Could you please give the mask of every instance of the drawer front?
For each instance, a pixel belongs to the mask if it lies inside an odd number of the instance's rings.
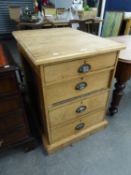
[[[4,116],[5,117],[0,118],[0,133],[4,133],[9,132],[9,131],[15,129],[13,128],[18,127],[24,125],[25,125],[25,121],[24,119],[25,115],[24,111],[20,110],[18,112],[14,112]]]
[[[6,74],[2,76],[0,76],[0,96],[3,95],[9,94],[15,92],[19,91],[18,90],[16,79],[15,74],[13,73],[9,73],[11,74]]]
[[[67,99],[83,95],[87,93],[90,93],[97,90],[104,89],[108,88],[110,80],[110,78],[112,71],[106,71],[99,73],[83,77],[74,79],[70,81],[63,82],[48,86],[46,92],[47,90],[47,101],[48,105],[56,103]]]
[[[5,98],[0,100],[0,118],[3,112],[4,113],[5,113],[13,111],[21,107],[21,103],[20,98],[19,96],[11,96],[13,97]]]
[[[80,119],[79,119],[72,123],[65,125],[65,126],[53,129],[51,129],[52,143],[54,143],[55,142],[63,139],[73,135],[79,133],[88,128],[103,121],[104,119],[105,112],[103,111],[98,111],[98,112],[90,114]]]
[[[88,58],[83,59],[75,61],[64,63],[53,65],[48,66],[44,68],[45,74],[45,79],[46,83],[49,83],[57,81],[61,81],[65,79],[68,79],[72,77],[79,76],[83,74],[87,74],[87,73],[101,69],[108,67],[114,66],[115,65],[116,57],[116,53],[108,53],[110,54],[106,54],[94,57]]]
[[[81,117],[81,116],[93,111],[99,108],[105,108],[108,97],[108,92],[103,92],[105,93],[98,94],[88,98],[79,100],[79,101],[71,103],[72,104],[65,105],[61,107],[57,107],[56,109],[52,110],[49,111],[49,115],[50,127],[55,127],[60,124],[63,124],[73,119],[77,119]]]
[[[0,148],[7,146],[9,146],[13,144],[16,144],[21,141],[27,138],[28,137],[28,133],[25,127],[20,127],[22,128],[18,128],[16,131],[11,132],[7,135],[1,136],[0,134],[0,141],[1,145]]]

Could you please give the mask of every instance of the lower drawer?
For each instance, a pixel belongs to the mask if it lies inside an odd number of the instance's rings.
[[[9,146],[13,144],[18,144],[18,142],[22,141],[28,137],[28,133],[25,127],[20,127],[22,128],[19,128],[16,130],[8,134],[9,135],[3,135],[5,136],[0,135],[0,148],[7,146]]]
[[[51,129],[51,135],[52,143],[56,142],[57,141],[61,140],[68,137],[68,136],[75,135],[73,134],[78,135],[76,134],[84,130],[85,129],[86,129],[103,121],[104,119],[105,111],[102,111],[100,110],[98,111],[97,112],[86,115],[84,117],[77,120],[72,123],[66,125],[62,127],[54,128],[56,129]]]
[[[5,115],[1,118],[0,119],[0,133],[5,133],[9,132],[9,131],[14,129],[16,127],[20,126],[25,125],[25,122],[24,117],[25,119],[25,114],[23,110],[18,110],[18,111],[10,113],[6,115]]]
[[[77,119],[83,115],[87,114],[88,113],[103,107],[104,110],[107,100],[108,96],[108,92],[106,91],[105,93],[105,91],[98,94],[88,97],[80,99],[76,101],[60,107],[56,107],[55,109],[50,109],[49,111],[49,115],[50,127],[54,127],[60,124],[63,124],[70,120],[72,120]]]
[[[0,118],[2,115],[2,113],[7,113],[15,110],[21,107],[21,98],[18,96],[20,95],[16,96],[11,96],[7,98],[1,99],[0,100]]]

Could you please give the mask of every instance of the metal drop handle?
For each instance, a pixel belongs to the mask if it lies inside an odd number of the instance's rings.
[[[91,69],[91,65],[87,64],[84,64],[80,66],[78,70],[79,73],[86,73],[90,71]]]
[[[84,128],[85,127],[85,123],[82,123],[78,124],[75,128],[75,130],[79,131],[80,130]]]
[[[87,108],[86,106],[81,106],[76,109],[76,113],[80,113],[84,112]]]
[[[87,83],[85,82],[81,82],[77,84],[75,88],[77,90],[81,90],[87,87]]]

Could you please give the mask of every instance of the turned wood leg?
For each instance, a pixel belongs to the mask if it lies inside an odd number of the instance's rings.
[[[115,85],[115,90],[113,91],[113,95],[112,99],[111,106],[109,109],[109,112],[112,117],[115,113],[119,112],[118,111],[118,108],[119,104],[124,92],[123,92],[125,88],[126,87],[125,82],[121,82],[117,81],[117,83]]]
[[[111,105],[109,109],[109,113],[112,117],[116,112],[117,114],[118,110],[119,104],[124,93],[124,90],[126,86],[126,82],[130,79],[131,73],[131,64],[119,62],[118,63],[116,71],[116,76],[115,74],[116,79],[115,90],[113,91],[113,95]]]

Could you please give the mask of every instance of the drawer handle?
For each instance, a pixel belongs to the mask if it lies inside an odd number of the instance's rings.
[[[75,128],[75,130],[80,130],[84,128],[85,124],[86,123],[82,123],[78,124]]]
[[[86,73],[90,71],[91,69],[91,65],[87,64],[84,64],[80,66],[78,70],[79,73]]]
[[[80,82],[82,83],[78,83],[75,88],[77,90],[81,90],[87,87],[87,83],[85,82]]]
[[[80,113],[84,112],[87,108],[86,106],[81,106],[76,109],[76,113]]]
[[[0,148],[3,146],[1,145],[5,142],[2,140],[0,140]]]

